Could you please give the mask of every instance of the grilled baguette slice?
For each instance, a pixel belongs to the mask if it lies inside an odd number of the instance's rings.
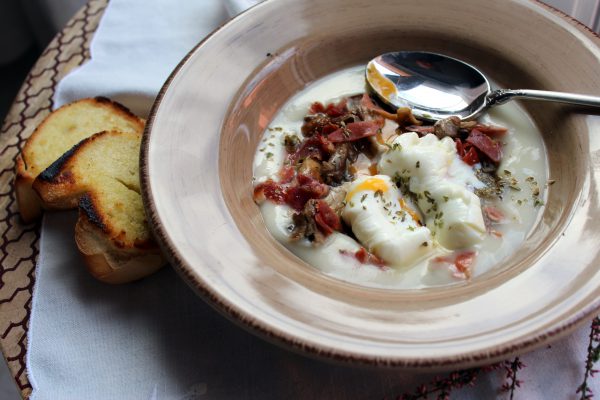
[[[35,178],[66,151],[83,139],[95,133],[106,130],[117,130],[125,132],[142,132],[144,128],[144,121],[130,112],[126,107],[103,97],[96,97],[79,100],[64,106],[49,114],[35,130],[27,141],[21,153],[17,159],[15,185],[16,196],[21,216],[25,222],[30,222],[36,219],[41,215],[42,207],[53,207],[49,205],[42,205],[31,186]]]
[[[33,187],[44,203],[58,209],[79,206],[79,216],[75,229],[75,240],[91,274],[99,280],[109,283],[124,283],[139,279],[156,271],[166,263],[148,228],[140,193],[139,172],[139,153],[142,134],[135,132],[103,131],[83,140],[68,151],[45,170],[34,180]]]

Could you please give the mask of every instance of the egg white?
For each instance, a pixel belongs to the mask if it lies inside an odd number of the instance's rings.
[[[426,227],[420,226],[408,212],[402,208],[399,201],[402,195],[389,176],[383,175],[360,176],[349,185],[346,203],[342,213],[343,220],[351,227],[354,234],[360,242],[370,251],[381,258],[388,264],[395,267],[407,267],[429,255],[432,250],[431,231]]]
[[[391,149],[382,156],[378,166],[382,174],[408,179],[408,189],[417,196],[418,204],[426,219],[426,224],[439,244],[448,249],[459,249],[475,245],[484,239],[486,231],[479,198],[468,187],[479,183],[472,168],[451,167],[455,163],[467,164],[458,159],[453,140],[447,136],[440,140],[433,133],[420,138],[414,131],[399,136],[393,141]],[[454,175],[450,174],[451,169]]]

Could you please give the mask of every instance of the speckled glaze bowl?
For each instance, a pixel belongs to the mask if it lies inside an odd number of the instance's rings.
[[[174,267],[197,292],[218,310],[255,333],[296,350],[331,359],[362,364],[428,368],[465,367],[497,361],[515,353],[525,352],[568,333],[600,308],[600,233],[598,187],[600,176],[600,117],[581,110],[543,102],[523,104],[542,133],[548,156],[550,178],[555,180],[542,216],[519,251],[489,273],[476,277],[471,282],[449,287],[396,291],[361,287],[330,278],[298,259],[271,237],[252,198],[252,158],[262,132],[284,102],[310,82],[342,68],[367,62],[371,57],[388,51],[419,49],[448,54],[476,65],[502,86],[600,94],[600,39],[581,25],[543,4],[524,0],[451,2],[444,0],[345,0],[317,1],[271,0],[252,8],[216,31],[189,53],[167,81],[156,102],[147,125],[141,157],[143,195],[151,225]]]

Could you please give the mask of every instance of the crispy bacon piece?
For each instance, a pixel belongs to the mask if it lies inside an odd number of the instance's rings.
[[[327,115],[332,118],[338,117],[343,115],[348,112],[347,103],[347,99],[342,99],[338,104],[330,103],[326,106],[319,102],[313,102],[309,110],[309,113],[312,114],[322,113]]]
[[[316,212],[314,218],[317,225],[324,235],[325,234],[326,236],[336,231],[340,231],[342,228],[341,222],[338,216],[328,204],[323,200],[318,200],[316,207]]]
[[[377,106],[372,100],[370,96],[366,92],[361,99],[360,104],[362,107],[386,119],[396,121],[397,115],[386,111]]]
[[[279,172],[280,179],[281,177],[280,183],[285,184],[290,183],[293,179],[295,175],[295,169],[292,167],[288,165],[289,166],[283,166]]]
[[[297,175],[297,184],[288,188],[285,192],[285,203],[298,211],[302,210],[307,202],[311,199],[319,199],[327,195],[329,189],[328,185],[323,184],[308,176],[301,174]]]
[[[317,113],[319,114],[306,116],[304,119],[304,122],[301,128],[301,132],[304,137],[310,137],[319,134],[327,134],[339,128],[338,126],[332,123],[331,118],[326,115],[322,113]]]
[[[304,237],[317,244],[322,244],[326,237],[335,231],[342,229],[342,225],[338,216],[325,200],[319,199],[309,199],[306,203],[303,209],[299,212],[293,215],[293,229],[290,236],[291,240],[297,240]]]
[[[341,116],[347,113],[348,113],[347,103],[347,99],[342,99],[337,105],[332,103],[328,104],[325,110],[325,113],[329,116],[333,118]]]
[[[313,114],[324,113],[325,109],[325,106],[320,102],[313,102],[310,107],[309,110],[309,114]]]
[[[474,261],[476,256],[476,252],[472,251],[468,251],[457,254],[456,256],[443,256],[432,258],[432,262],[447,266],[454,277],[462,279],[469,279],[472,274],[472,265]]]
[[[333,143],[337,143],[355,141],[367,137],[376,135],[381,126],[380,124],[374,121],[361,121],[347,124],[345,128],[341,128],[328,135],[328,139]]]
[[[387,267],[382,259],[371,253],[366,250],[366,249],[362,247],[354,253],[347,250],[339,250],[341,254],[348,256],[352,256],[358,260],[362,264],[371,264],[385,270]]]
[[[489,136],[476,129],[472,129],[470,134],[466,141],[474,146],[494,162],[499,163],[502,157],[502,151],[499,143],[490,138]]]
[[[369,252],[364,248],[360,248],[355,254],[355,256],[361,263],[366,264],[371,264],[375,265],[379,267],[385,267],[385,263],[384,260]]]
[[[498,126],[481,124],[477,123],[473,128],[489,136],[495,137],[502,136],[507,133],[508,129],[507,128]]]
[[[339,127],[339,126],[335,124],[331,123],[327,124],[328,125],[323,126],[320,133],[324,136],[326,137],[330,134],[340,128]]]
[[[286,203],[286,192],[285,188],[281,185],[270,179],[266,181],[257,185],[254,189],[253,196],[255,201],[259,203],[267,199],[277,204],[282,204]]]
[[[326,196],[329,191],[329,187],[306,175],[299,173],[294,184],[287,186],[277,183],[272,180],[268,180],[256,186],[254,190],[254,200],[259,203],[267,199],[277,204],[287,204],[296,210],[302,210],[307,202],[312,199],[319,199]]]
[[[469,143],[464,143],[458,138],[455,139],[456,148],[458,156],[462,159],[462,161],[472,166],[480,162],[478,153],[475,147]]]
[[[465,154],[465,151],[464,146],[462,142],[458,137],[456,140],[455,138],[455,143],[458,156],[462,158]]]
[[[468,151],[466,151],[464,156],[462,157],[462,161],[469,165],[473,166],[474,165],[480,162],[479,157],[475,148],[476,147],[470,147]]]
[[[322,160],[326,158],[335,151],[335,147],[329,139],[319,134],[318,134],[305,140],[297,151],[289,157],[294,164],[300,160],[307,158],[314,158],[318,160]]]
[[[484,207],[483,206],[483,210],[489,220],[493,222],[501,222],[504,218],[504,214],[497,208],[493,206],[489,205]]]
[[[471,276],[471,267],[475,259],[476,253],[472,251],[467,251],[469,252],[464,252],[458,255],[455,260],[454,263],[458,271],[462,273],[468,280]]]
[[[373,110],[377,108],[378,108],[372,100],[370,96],[366,93],[365,92],[361,98],[360,103],[360,105],[364,108],[365,108],[369,110]]]

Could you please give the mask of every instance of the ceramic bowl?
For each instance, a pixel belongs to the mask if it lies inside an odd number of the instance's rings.
[[[144,200],[152,227],[172,263],[186,281],[214,307],[253,332],[292,349],[335,360],[366,364],[426,368],[465,367],[497,361],[516,353],[525,352],[564,335],[596,312],[600,305],[599,189],[600,177],[600,117],[575,108],[542,102],[522,104],[543,134],[553,184],[541,217],[518,252],[492,270],[463,285],[419,290],[388,290],[362,287],[330,278],[298,259],[271,237],[252,198],[252,159],[261,134],[283,103],[311,81],[343,68],[364,63],[376,55],[390,51],[418,49],[448,54],[478,66],[500,86],[600,94],[600,39],[577,22],[540,3],[523,0],[500,1],[392,0],[343,0],[319,1],[269,0],[243,13],[209,36],[186,56],[165,84],[153,108],[144,137],[141,163]]]

